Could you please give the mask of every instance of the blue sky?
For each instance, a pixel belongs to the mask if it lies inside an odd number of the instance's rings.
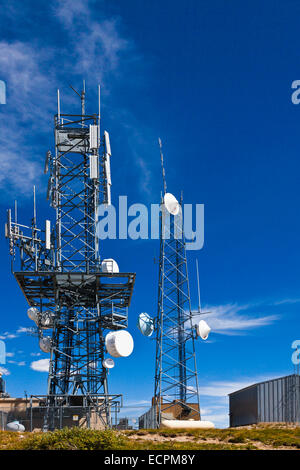
[[[136,202],[148,204],[158,202],[161,190],[158,136],[163,139],[168,187],[178,198],[182,189],[185,203],[203,203],[205,207],[205,243],[202,250],[188,253],[192,302],[196,306],[195,258],[199,261],[202,304],[213,312],[209,318],[213,331],[207,343],[197,341],[197,355],[203,416],[221,426],[228,425],[227,394],[244,385],[293,372],[291,342],[299,337],[299,276],[300,272],[299,233],[300,107],[291,102],[291,83],[300,78],[299,1],[228,1],[215,0],[89,1],[73,0],[41,2],[11,1],[0,10],[0,77],[7,85],[7,104],[0,107],[0,183],[1,225],[5,221],[6,210],[17,199],[22,220],[27,224],[32,216],[32,186],[37,185],[38,222],[55,215],[45,200],[47,177],[43,175],[44,153],[53,146],[53,116],[56,111],[56,89],[61,88],[62,112],[79,111],[79,103],[68,84],[79,89],[84,78],[87,88],[87,111],[97,112],[97,83],[102,86],[102,125],[110,132],[112,148],[112,194],[114,203],[119,195],[127,195],[129,204]],[[121,270],[137,272],[135,290],[129,315],[129,330],[135,339],[135,351],[129,359],[119,359],[110,376],[110,392],[124,394],[125,404],[122,414],[135,417],[147,410],[153,393],[155,343],[142,337],[135,327],[137,316],[142,311],[155,314],[157,297],[157,266],[153,260],[158,257],[159,246],[156,241],[124,241],[103,241],[102,254],[117,260]],[[31,324],[26,314],[26,303],[11,273],[7,243],[2,234],[0,241],[1,257],[1,311],[0,338],[5,339],[8,353],[5,368],[8,392],[13,396],[45,393],[47,375],[36,362],[48,357],[38,349],[37,339],[25,333]]]

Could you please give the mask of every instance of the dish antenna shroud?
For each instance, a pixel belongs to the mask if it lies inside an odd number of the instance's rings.
[[[154,320],[146,313],[144,312],[139,315],[137,323],[137,326],[140,331],[144,336],[148,337],[152,336],[153,333],[155,329],[155,325]]]
[[[134,345],[133,339],[129,332],[124,330],[117,331],[113,331],[107,334],[105,338],[105,345],[109,354],[115,358],[120,357],[128,357],[132,353]]]
[[[200,320],[196,327],[197,335],[202,338],[200,339],[207,340],[208,337],[210,333],[211,329],[207,323],[203,320]]]
[[[106,358],[102,363],[103,367],[107,368],[105,369],[110,369],[114,368],[115,364],[113,360],[114,359],[108,358]]]
[[[175,216],[179,214],[180,206],[180,204],[172,193],[166,193],[165,192],[163,202],[164,200],[164,205],[167,210],[171,215]]]

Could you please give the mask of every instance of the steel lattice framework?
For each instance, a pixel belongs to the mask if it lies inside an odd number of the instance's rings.
[[[159,271],[158,306],[156,321],[156,355],[154,404],[157,408],[157,428],[161,423],[161,419],[167,416],[176,405],[180,410],[177,419],[200,419],[200,404],[194,339],[195,331],[192,321],[192,316],[185,242],[181,206],[178,215],[173,216],[166,209],[162,198],[160,217],[160,248]],[[163,164],[163,156],[161,151],[164,186],[164,195],[166,190],[165,174]]]
[[[105,354],[104,331],[127,328],[127,310],[131,299],[135,277],[134,273],[105,273],[101,271],[101,262],[97,235],[98,207],[100,203],[110,204],[110,145],[107,131],[100,139],[100,103],[98,115],[85,115],[85,90],[81,94],[81,115],[60,114],[60,103],[54,120],[55,138],[55,153],[47,152],[45,171],[50,173],[47,197],[56,214],[54,230],[49,231],[50,221],[43,232],[37,228],[35,210],[31,228],[19,225],[16,214],[13,222],[10,210],[6,227],[6,235],[10,241],[10,251],[15,261],[16,247],[19,251],[19,269],[13,268],[13,272],[30,306],[39,308],[41,313],[37,323],[37,332],[40,339],[50,338],[46,331],[51,330],[50,363],[47,399],[45,405],[45,429],[54,428],[58,397],[70,397],[81,394],[84,398],[85,409],[96,411],[105,426],[111,426],[111,408],[115,402],[108,394],[107,371],[102,364]],[[60,410],[63,403],[71,400],[59,400]],[[48,324],[43,319],[44,313],[48,316]]]

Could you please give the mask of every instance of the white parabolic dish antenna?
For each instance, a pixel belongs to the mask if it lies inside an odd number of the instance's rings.
[[[51,339],[48,335],[48,337],[44,337],[39,340],[39,344],[40,348],[43,352],[48,353],[51,351]]]
[[[141,333],[145,336],[149,337],[153,334],[154,330],[154,322],[152,318],[146,313],[141,313],[139,316],[137,324],[137,326]]]
[[[197,326],[197,332],[198,336],[199,336],[204,340],[206,340],[208,337],[211,330],[211,329],[207,323],[203,320],[200,320]]]
[[[106,369],[110,369],[114,367],[115,365],[114,360],[110,358],[106,358],[102,363],[103,367],[108,368]]]
[[[27,311],[27,313],[28,317],[36,323],[37,323],[38,319],[39,310],[35,307],[30,307]]]
[[[164,204],[168,212],[173,215],[178,215],[180,207],[180,205],[179,203],[173,194],[169,193],[165,193],[164,198]]]
[[[102,272],[107,273],[119,273],[119,267],[116,261],[112,259],[104,259],[101,264],[101,266]]]
[[[14,422],[7,423],[6,427],[7,427],[8,430],[17,432],[18,431],[22,432],[25,431],[25,427],[17,421],[12,421]]]
[[[116,357],[128,357],[132,353],[134,344],[133,339],[129,332],[122,330],[119,331],[111,332],[106,335],[105,340],[105,344],[108,352],[111,356]]]

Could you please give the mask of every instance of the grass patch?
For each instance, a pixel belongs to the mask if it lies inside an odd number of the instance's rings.
[[[26,433],[0,432],[0,450],[88,450],[241,450],[256,449],[262,445],[272,448],[284,447],[300,449],[300,428],[269,427],[263,427],[232,429],[184,430],[164,429],[160,430],[118,431],[109,430],[103,431],[98,431],[76,428],[71,428],[44,433]],[[185,436],[184,440],[176,442],[176,437],[181,437]]]

